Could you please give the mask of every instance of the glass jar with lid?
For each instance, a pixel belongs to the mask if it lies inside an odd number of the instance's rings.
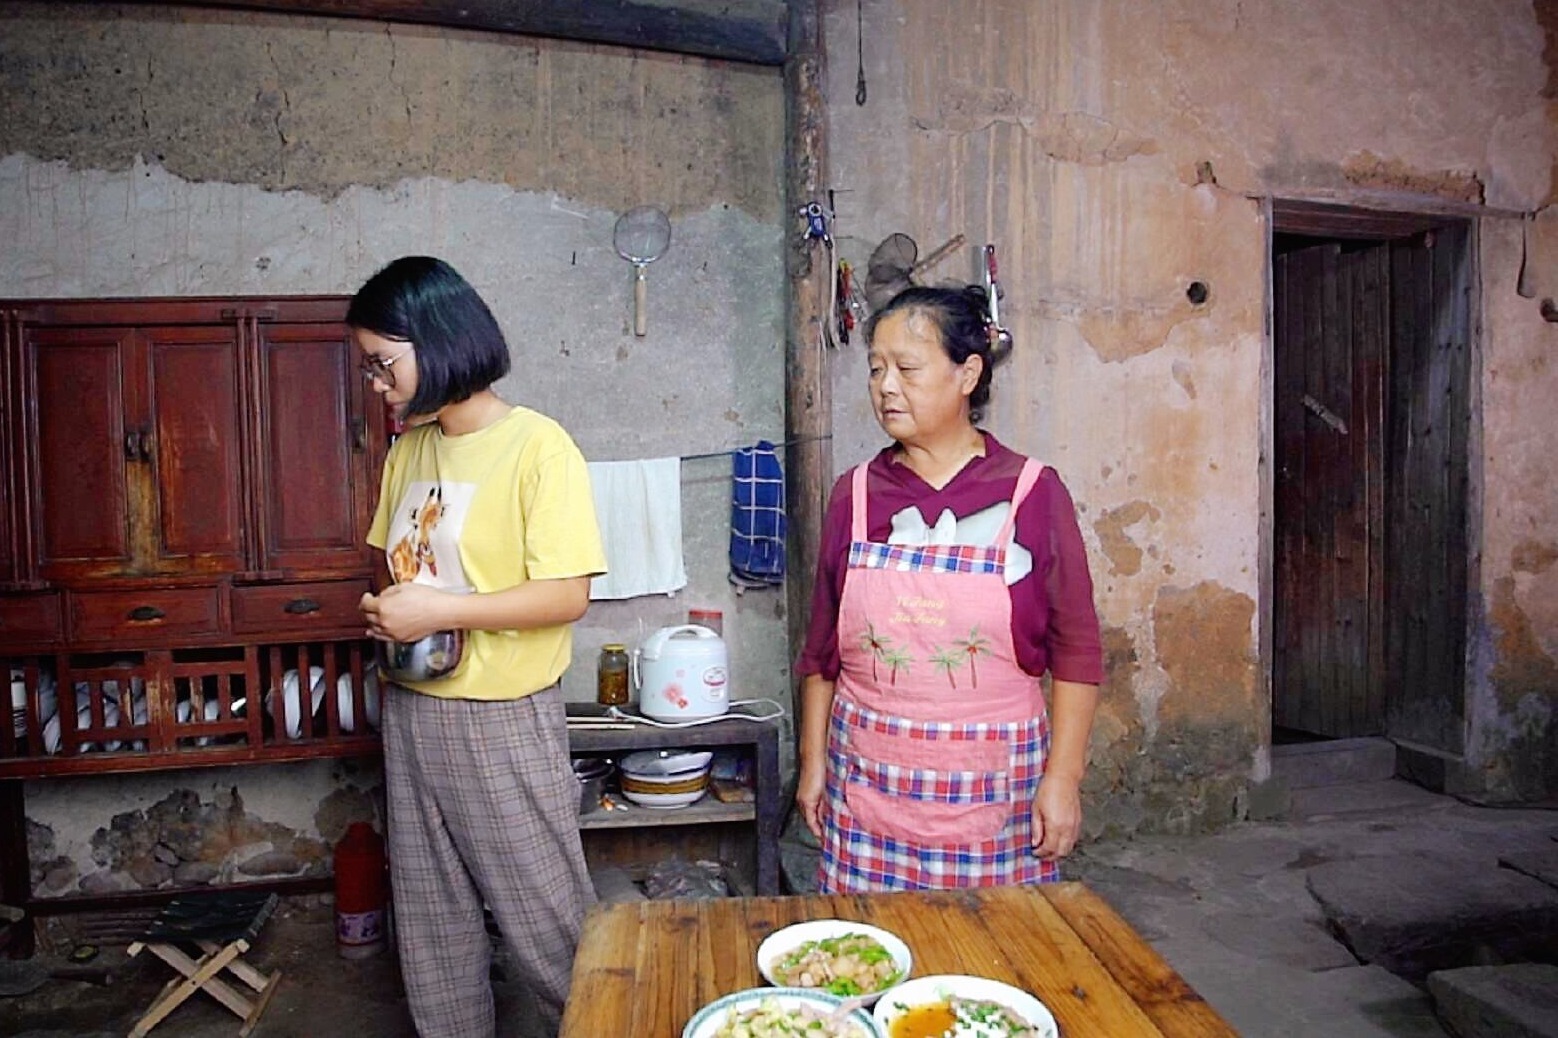
[[[625,705],[629,699],[629,658],[624,644],[609,643],[602,646],[598,664],[597,679],[597,703],[611,707]]]

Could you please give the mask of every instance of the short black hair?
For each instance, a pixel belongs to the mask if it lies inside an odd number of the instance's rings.
[[[430,415],[447,405],[460,402],[492,385],[510,371],[511,359],[508,345],[495,318],[476,290],[444,260],[425,256],[408,256],[394,260],[373,275],[350,300],[346,324],[389,338],[405,340],[413,345],[418,377],[416,393],[407,405],[407,414]]]
[[[907,316],[924,315],[935,325],[944,353],[956,364],[962,365],[973,354],[982,358],[981,374],[969,399],[971,421],[979,422],[989,401],[993,368],[1010,354],[1010,342],[999,342],[992,334],[988,294],[979,284],[960,287],[912,286],[900,292],[868,319],[864,331],[867,343],[873,341],[878,323],[890,314],[902,312]]]

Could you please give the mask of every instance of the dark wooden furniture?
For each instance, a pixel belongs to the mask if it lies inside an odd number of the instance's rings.
[[[1080,883],[1038,886],[978,888],[960,891],[691,901],[662,901],[596,906],[587,918],[573,973],[573,993],[562,1021],[561,1038],[631,1035],[637,1038],[676,1038],[697,1009],[723,995],[764,984],[754,959],[761,939],[778,928],[808,919],[837,918],[866,922],[898,934],[911,947],[914,975],[967,974],[988,977],[1030,991],[1052,1011],[1065,1038],[1130,1035],[1145,1038],[1231,1038],[1237,1033],[1109,906]]]
[[[751,860],[758,894],[779,893],[779,864],[778,841],[784,809],[779,771],[777,722],[727,719],[680,729],[636,725],[630,728],[604,729],[569,726],[570,749],[575,756],[620,756],[637,750],[671,748],[718,750],[729,749],[749,756],[753,764],[754,803],[724,803],[709,795],[688,807],[664,810],[632,806],[622,811],[599,811],[580,817],[588,852],[596,833],[618,841],[631,830],[664,831],[669,827],[737,828],[751,832],[751,839],[742,840],[745,850],[740,857]],[[595,713],[592,703],[569,706],[575,717]]]
[[[0,900],[24,906],[31,902],[20,779],[377,753],[379,738],[364,722],[375,687],[356,603],[370,584],[373,557],[365,543],[387,439],[382,409],[361,380],[340,297],[0,302],[0,661],[9,680],[11,718],[0,730]],[[318,684],[321,701],[315,714],[310,690]]]

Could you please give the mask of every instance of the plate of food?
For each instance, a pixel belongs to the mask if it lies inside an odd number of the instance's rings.
[[[763,977],[774,986],[821,990],[838,997],[857,998],[863,1006],[871,1006],[883,991],[908,978],[912,965],[911,951],[903,940],[887,930],[862,923],[838,919],[821,919],[795,924],[773,932],[759,944],[756,963]]]
[[[721,997],[700,1009],[683,1028],[682,1038],[745,1038],[759,1036],[804,1034],[808,1038],[880,1038],[880,1034],[868,1011],[856,1005],[844,1011],[844,1000],[817,990],[781,987],[765,987],[744,990]]]
[[[1058,1024],[1043,1003],[1025,991],[992,979],[965,975],[933,975],[914,979],[898,986],[876,1003],[873,1015],[882,1038],[1059,1038]]]

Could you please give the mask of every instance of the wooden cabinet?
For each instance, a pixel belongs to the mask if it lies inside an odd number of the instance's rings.
[[[0,666],[10,691],[0,726],[0,902],[32,906],[22,779],[280,761],[378,752],[379,685],[356,605],[372,578],[372,552],[365,544],[387,440],[383,411],[359,378],[342,297],[0,302]]]
[[[8,521],[25,526],[33,550],[14,560],[9,582],[67,586],[152,578],[226,578],[250,583],[335,573],[354,575],[370,570],[366,534],[384,441],[382,428],[371,429],[341,299],[282,300],[146,301],[30,304],[13,311],[9,399],[15,407],[6,457],[22,508],[9,510]]]
[[[344,694],[363,695],[365,650],[356,602],[371,584],[372,553],[365,543],[387,442],[383,413],[359,377],[342,297],[0,302],[0,665],[10,669],[13,710],[26,721],[15,735],[0,728],[0,776],[166,766],[186,750],[219,747],[231,757],[240,750],[213,728],[192,739],[180,725],[204,725],[205,700],[224,688],[248,704],[245,719],[217,716],[241,741],[244,758],[330,754],[347,709],[320,710],[318,732],[258,708],[281,708],[280,684],[312,667],[331,683],[348,674]],[[146,699],[133,710],[118,710],[124,680],[90,678],[96,668],[124,668]],[[75,690],[83,720],[73,724],[54,688]],[[42,738],[46,708],[59,713],[58,737]],[[358,753],[371,733],[357,731],[350,745]]]
[[[233,326],[87,326],[64,324],[23,328],[21,375],[31,406],[25,408],[19,446],[34,477],[29,488],[37,535],[36,576],[49,583],[74,583],[102,578],[223,573],[240,570],[244,565],[238,329]]]

